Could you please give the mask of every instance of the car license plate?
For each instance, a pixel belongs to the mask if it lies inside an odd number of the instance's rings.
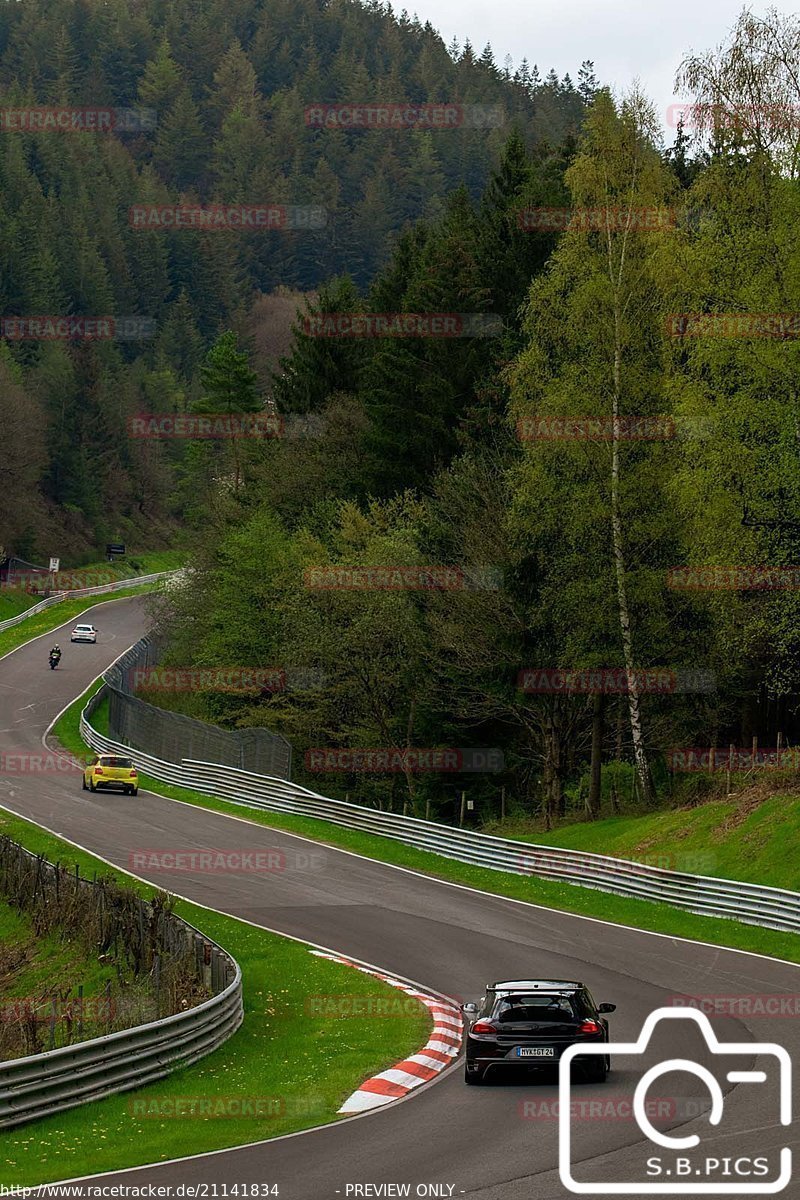
[[[537,1058],[551,1058],[555,1057],[555,1051],[553,1047],[539,1048],[541,1047],[516,1047],[516,1054],[518,1057]]]

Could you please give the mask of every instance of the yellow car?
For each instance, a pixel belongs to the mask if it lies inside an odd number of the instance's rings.
[[[94,792],[104,788],[121,788],[124,793],[136,796],[138,792],[138,773],[131,759],[124,757],[105,755],[96,755],[83,771],[82,788]]]

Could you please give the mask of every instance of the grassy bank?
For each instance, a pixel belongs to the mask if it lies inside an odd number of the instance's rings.
[[[179,900],[175,911],[230,951],[243,969],[245,1014],[242,1029],[222,1047],[196,1065],[138,1091],[107,1099],[0,1134],[0,1184],[26,1186],[244,1144],[336,1120],[338,1107],[363,1079],[418,1049],[426,1041],[431,1024],[427,1010],[415,1003],[403,1005],[402,1014],[356,1019],[315,1015],[305,1002],[311,997],[334,997],[337,1012],[398,997],[396,990],[365,974],[312,955],[305,945],[274,935],[233,918]],[[0,811],[0,831],[51,859],[77,863],[83,874],[108,872],[107,865],[15,815]],[[244,1101],[259,1115],[230,1116]],[[218,1117],[201,1116],[197,1106],[210,1103]],[[145,896],[156,891],[146,884],[130,881]],[[129,881],[124,872],[113,872],[119,879]]]
[[[81,988],[84,1040],[107,1032],[105,1014],[112,1008],[102,1001],[107,989],[130,981],[123,962],[108,956],[102,961],[82,946],[53,934],[37,934],[30,916],[0,901],[0,1060],[49,1050],[77,1039],[77,1026],[73,1025],[74,1037],[65,1016],[76,1003]]]
[[[0,622],[13,618],[31,607],[38,601],[38,597],[30,595],[23,590],[2,588],[0,592]]]
[[[401,844],[387,838],[337,826],[318,819],[249,808],[183,788],[176,788],[141,774],[139,786],[181,802],[229,814],[262,825],[294,833],[377,860],[506,897],[605,920],[650,931],[689,938],[800,962],[800,938],[794,935],[722,919],[697,915],[667,905],[622,897],[555,881],[470,866]],[[79,713],[86,701],[84,696],[63,715],[55,730],[60,741],[76,755],[86,752],[78,731]]]
[[[776,794],[764,779],[734,795],[687,808],[566,825],[546,834],[530,822],[518,821],[488,826],[486,832],[533,842],[643,861],[673,869],[800,890],[800,860],[796,852],[800,837],[800,791],[796,783]]]

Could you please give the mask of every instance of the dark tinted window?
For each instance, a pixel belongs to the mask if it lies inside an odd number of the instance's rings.
[[[579,1016],[583,1019],[596,1016],[596,1007],[592,998],[588,991],[577,992],[574,998],[577,1011]]]
[[[574,1020],[576,1015],[570,997],[543,993],[525,993],[501,998],[498,1002],[496,1012],[497,1019],[502,1022],[555,1021]]]
[[[105,756],[101,760],[101,765],[113,768],[132,768],[133,766],[132,759],[119,757]]]

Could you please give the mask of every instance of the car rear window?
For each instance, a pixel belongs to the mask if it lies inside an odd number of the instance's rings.
[[[503,998],[498,1002],[497,1017],[501,1022],[552,1021],[574,1020],[576,1015],[570,997],[541,993],[521,994]]]
[[[129,758],[106,756],[100,758],[100,765],[115,768],[133,768],[133,762]]]

